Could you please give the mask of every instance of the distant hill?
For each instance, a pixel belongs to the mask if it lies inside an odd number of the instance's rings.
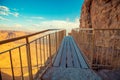
[[[19,37],[21,36],[30,34],[30,32],[18,31],[5,30],[0,30],[0,41],[12,38]]]

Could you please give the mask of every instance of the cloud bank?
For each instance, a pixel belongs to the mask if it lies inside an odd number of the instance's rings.
[[[79,18],[77,18],[73,21],[69,21],[71,20],[68,18],[65,19],[67,20],[48,20],[48,19],[41,16],[31,16],[27,17],[25,16],[19,17],[17,16],[19,16],[19,13],[16,11],[19,11],[15,8],[12,10],[9,8],[5,6],[0,6],[0,20],[7,22],[5,23],[1,23],[0,26],[1,29],[8,29],[6,28],[13,30],[13,29],[16,30],[21,30],[34,31],[38,31],[46,29],[66,29],[68,33],[69,32],[70,32],[72,28],[76,28],[79,27]],[[17,22],[17,20],[7,19],[9,15],[10,16],[11,16],[18,17],[18,18],[16,18],[21,20]]]
[[[6,21],[10,21],[10,20],[1,16],[0,15],[0,20]]]
[[[64,20],[54,20],[48,21],[44,21],[38,24],[32,24],[32,26],[35,30],[36,27],[37,30],[46,29],[66,29],[68,33],[69,31],[70,33],[71,29],[79,27],[79,19],[75,19],[75,21],[73,22],[68,21]]]
[[[16,17],[20,16],[19,15],[19,13],[17,12],[11,12],[9,8],[5,6],[0,6],[0,15],[3,16],[7,16],[12,15]]]

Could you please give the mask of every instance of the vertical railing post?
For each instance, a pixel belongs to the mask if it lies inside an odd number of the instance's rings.
[[[90,65],[92,69],[93,61],[93,56],[95,52],[95,29],[93,29],[92,34],[92,47],[91,60]]]
[[[43,61],[44,65],[45,66],[46,66],[45,61],[45,41],[44,40],[45,36],[43,36],[43,42],[42,40],[43,44],[43,57],[44,55],[43,59],[44,57],[44,63]]]
[[[50,60],[50,66],[52,66],[52,60],[51,49],[51,38],[49,33],[49,48]]]
[[[64,30],[64,34],[63,39],[66,35],[66,30]]]
[[[61,35],[59,31],[59,45],[60,43]]]
[[[40,57],[40,66],[41,64],[40,68],[43,64],[42,63],[42,54],[41,43],[41,38],[39,38],[39,45],[40,51],[39,49]]]
[[[0,80],[2,80],[1,68],[0,69]]]
[[[21,76],[22,78],[20,79],[24,80],[23,72],[23,68],[22,61],[21,50],[19,46],[19,52],[20,64],[21,72]]]
[[[56,53],[57,51],[58,46],[57,39],[57,32],[55,32],[55,36],[56,40],[55,38],[56,42]]]
[[[46,53],[47,57],[46,55],[47,59],[48,59],[49,52],[47,51],[49,50],[48,47],[49,49],[48,42],[48,35],[46,35]]]
[[[38,45],[37,40],[35,40],[35,44],[36,52],[36,60],[37,66],[37,70],[39,70],[38,59],[38,48],[37,43]]]
[[[14,70],[12,58],[11,50],[9,51],[10,61],[12,74],[12,79],[15,80]]]
[[[27,36],[26,39],[26,45],[27,57],[28,66],[29,76],[29,80],[33,80],[32,69],[31,60],[30,47],[29,41]]]

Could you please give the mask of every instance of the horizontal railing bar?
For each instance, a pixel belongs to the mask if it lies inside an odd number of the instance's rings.
[[[95,30],[92,28],[79,28],[79,30]]]
[[[33,39],[35,40],[28,42],[31,43],[37,40],[45,37],[49,35],[49,34],[47,34],[40,37],[41,38]],[[54,32],[52,33],[50,33],[50,35],[56,34]],[[54,28],[53,30],[55,30]],[[57,30],[57,29],[56,28],[56,30]]]
[[[16,40],[14,40],[14,39],[19,38],[21,39],[21,38],[27,38],[25,36],[22,36],[22,37],[16,37],[16,38],[8,39],[8,40],[4,40],[3,42],[5,43],[11,42],[12,40],[13,39],[13,41],[16,41]],[[22,46],[26,45],[26,43],[21,45],[13,48],[2,52],[0,52],[0,54],[2,54],[14,49],[21,47]],[[49,35],[49,34],[46,34],[46,35],[40,37],[40,38],[38,38],[32,41],[28,42],[31,43],[34,42],[36,40],[43,38],[46,36]],[[59,30],[59,29],[50,29],[50,30]],[[50,35],[55,33],[50,33]],[[0,41],[0,45],[2,41]],[[28,35],[27,36],[28,37]],[[9,40],[11,40],[9,41]],[[34,34],[35,35],[35,34]],[[30,35],[29,35],[30,36]],[[32,35],[33,36],[33,35]],[[18,40],[18,39],[17,39]],[[8,42],[7,41],[8,41]]]
[[[27,44],[22,44],[22,45],[15,47],[5,51],[1,52],[0,53],[1,54],[2,54],[15,49],[26,45]]]
[[[22,39],[36,35],[42,33],[52,30],[50,29],[46,30],[45,30],[31,34],[19,37],[14,38],[1,41],[0,40],[0,44],[4,44],[10,42],[16,41]]]
[[[48,34],[45,35],[40,37],[41,38],[34,39],[34,40],[29,42],[29,43],[33,43],[33,42],[43,38],[47,35],[50,35]]]
[[[98,28],[76,28],[72,30],[120,30],[118,27],[118,29],[116,28],[108,28],[110,29],[106,28],[100,28],[102,29]]]
[[[28,37],[29,37],[42,33],[49,31],[56,30],[61,30],[59,29],[50,29],[46,30],[38,32],[31,34],[27,35],[14,38],[1,41],[0,40],[0,45],[3,44],[15,41],[22,39],[24,39]],[[46,36],[45,34],[44,36],[40,36],[42,37]],[[50,34],[52,34],[51,32]],[[48,33],[47,35],[49,35]]]
[[[111,28],[107,29],[103,28],[104,29],[100,28],[102,29],[98,28],[100,29],[93,29],[96,30],[120,30],[119,28],[117,29],[118,28],[113,28],[109,29]]]
[[[51,30],[61,30],[59,29],[48,29]]]
[[[29,42],[29,44],[30,44],[38,40],[40,38],[38,38],[34,40]]]

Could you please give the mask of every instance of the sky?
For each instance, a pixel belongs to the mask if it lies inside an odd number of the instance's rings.
[[[16,30],[33,31],[37,31],[45,29],[56,28],[64,28],[69,30],[73,28],[79,27],[79,20],[81,11],[82,3],[83,5],[83,0],[0,0],[0,29],[9,30]]]

